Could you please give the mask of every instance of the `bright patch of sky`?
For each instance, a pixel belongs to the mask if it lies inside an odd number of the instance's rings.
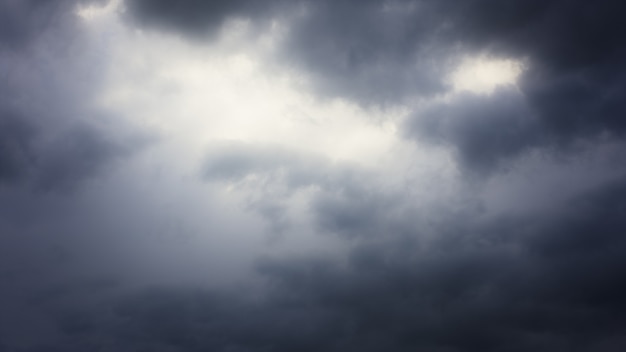
[[[484,57],[469,57],[463,60],[459,66],[452,72],[448,78],[452,86],[455,91],[467,91],[478,94],[490,94],[497,88],[501,86],[514,86],[519,76],[524,70],[524,65],[521,61],[510,59],[500,59]]]

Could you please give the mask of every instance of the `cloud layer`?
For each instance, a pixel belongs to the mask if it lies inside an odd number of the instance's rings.
[[[426,0],[252,1],[68,1],[53,2],[0,0],[0,288],[0,351],[320,351],[620,351],[626,348],[626,237],[625,103],[626,99],[626,29],[620,15],[626,7],[618,1],[430,1]]]

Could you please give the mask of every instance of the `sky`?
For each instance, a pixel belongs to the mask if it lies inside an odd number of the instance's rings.
[[[228,0],[0,0],[0,352],[111,351],[181,352],[386,351],[470,352],[581,351],[614,352],[626,350],[626,35],[625,4],[617,0]]]

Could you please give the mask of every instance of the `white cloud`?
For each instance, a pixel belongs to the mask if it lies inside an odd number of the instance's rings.
[[[476,57],[466,57],[460,64],[447,78],[455,91],[467,91],[479,94],[488,94],[494,91],[499,86],[515,85],[518,77],[524,70],[524,64],[522,60],[490,58],[482,56]]]
[[[79,5],[75,11],[76,15],[77,15],[84,20],[91,21],[109,17],[116,12],[121,10],[123,4],[122,0],[110,0],[105,4],[100,6],[96,4],[84,5]]]

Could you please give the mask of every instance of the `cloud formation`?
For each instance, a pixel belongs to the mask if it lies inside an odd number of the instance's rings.
[[[301,68],[310,75],[319,94],[329,96],[341,96],[365,104],[386,104],[417,96],[440,94],[446,91],[445,76],[464,55],[484,55],[525,60],[528,66],[519,79],[518,87],[530,109],[539,121],[537,132],[529,136],[525,130],[512,138],[519,144],[536,145],[541,138],[535,135],[549,134],[550,142],[568,144],[580,138],[591,138],[606,134],[621,136],[623,132],[621,113],[624,99],[623,74],[624,51],[623,24],[618,15],[623,8],[617,1],[603,1],[591,5],[583,2],[545,1],[515,1],[504,4],[488,0],[438,3],[433,1],[379,1],[355,2],[347,1],[300,2],[297,6],[271,2],[261,6],[279,19],[287,13],[295,13],[296,20],[288,21],[288,30],[278,51],[286,62]],[[224,19],[235,17],[255,20],[259,2],[182,2],[176,3],[131,1],[131,13],[142,19],[166,22],[170,29],[199,34],[218,28]],[[479,114],[492,115],[501,102],[494,97]],[[448,142],[454,145],[478,138],[469,131]],[[511,114],[501,111],[503,120]],[[504,147],[505,156],[512,152]]]
[[[153,288],[130,295],[125,294],[79,310],[75,307],[59,316],[68,346],[85,346],[98,341],[101,348],[130,348],[153,348],[159,350],[286,350],[373,351],[390,348],[400,351],[427,349],[438,351],[556,350],[589,351],[617,351],[625,345],[620,333],[624,327],[624,259],[623,183],[619,182],[577,199],[557,216],[542,222],[501,219],[488,223],[448,221],[440,226],[437,239],[427,245],[416,242],[414,236],[357,246],[349,252],[347,258],[338,262],[320,258],[297,258],[259,261],[257,269],[268,287],[257,294],[207,291],[195,288]]]
[[[428,0],[170,1],[129,0],[108,5],[95,16],[82,16],[79,9],[104,7],[104,2],[71,0],[56,2],[0,0],[0,287],[0,351],[388,351],[622,351],[626,346],[626,171],[625,166],[626,39],[619,1],[432,1]],[[454,77],[469,59],[484,65],[508,61],[519,70],[490,80],[490,89],[480,89],[469,73],[461,86]],[[475,75],[499,75],[487,69]],[[149,148],[143,136],[153,136]]]

